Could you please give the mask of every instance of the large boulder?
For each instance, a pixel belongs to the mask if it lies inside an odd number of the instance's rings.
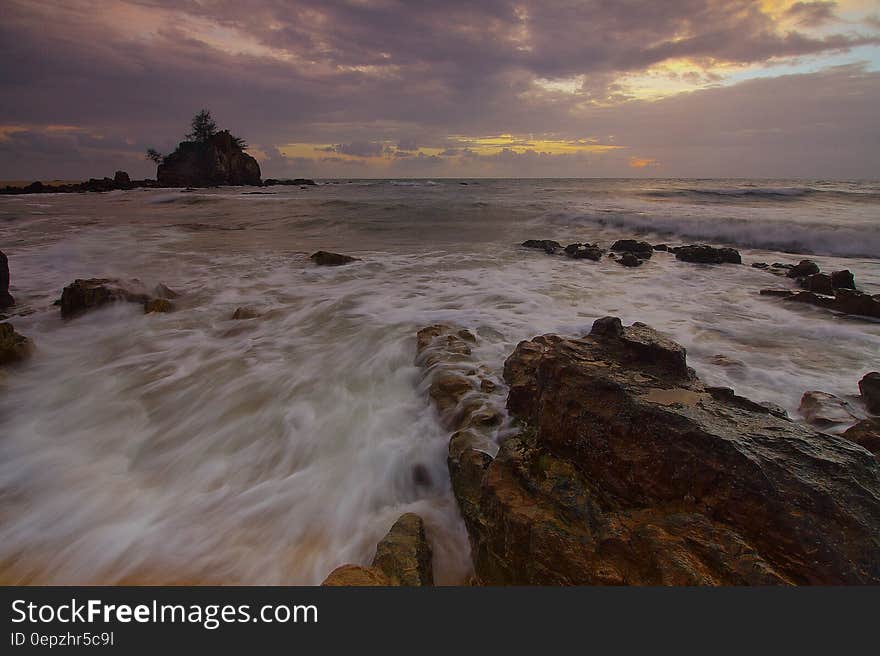
[[[261,185],[261,172],[257,160],[243,151],[229,131],[220,131],[204,142],[181,142],[175,152],[167,156],[157,168],[157,180],[160,186],[169,187],[204,187],[222,185]]]
[[[128,302],[141,304],[145,307],[145,311],[156,311],[158,307],[149,308],[151,303],[154,299],[136,285],[126,285],[118,280],[106,279],[78,279],[64,288],[59,302],[61,315],[65,319],[73,318],[93,309],[115,302]],[[167,308],[159,311],[166,311],[171,308]]]
[[[819,266],[811,260],[805,260],[800,261],[798,264],[788,269],[787,276],[793,278],[799,278],[817,274],[820,272]]]
[[[509,388],[508,411],[521,422],[521,431],[503,440],[495,459],[474,444],[470,428],[456,431],[449,444],[449,466],[454,491],[468,529],[477,580],[489,584],[831,584],[880,582],[880,467],[873,455],[851,442],[781,418],[770,409],[723,389],[706,387],[687,365],[685,349],[640,323],[624,328],[617,318],[598,319],[590,335],[578,340],[549,335],[520,343],[504,365],[504,378]]]
[[[868,372],[858,383],[861,396],[869,412],[880,415],[880,372]]]
[[[739,264],[743,263],[739,252],[732,248],[717,248],[704,244],[697,244],[695,245],[688,245],[675,248],[674,251],[677,259],[684,261],[693,263],[716,264],[728,263]]]
[[[799,407],[799,412],[807,422],[821,428],[828,428],[841,425],[849,425],[860,418],[849,402],[829,393],[818,391],[807,391],[802,397]]]
[[[33,344],[30,339],[16,332],[9,322],[0,323],[0,365],[14,364],[22,361],[28,358],[33,352]]]
[[[880,418],[876,417],[872,417],[863,420],[855,424],[849,428],[843,433],[843,437],[847,438],[863,447],[880,458]]]
[[[7,256],[0,250],[0,309],[12,306],[15,302],[9,291],[10,279],[10,275]]]

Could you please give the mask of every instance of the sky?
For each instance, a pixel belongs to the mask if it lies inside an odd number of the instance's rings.
[[[218,123],[246,140],[265,177],[746,177],[837,179],[880,179],[880,0],[803,1],[775,0],[424,0],[417,2],[398,0],[3,0],[0,15],[0,180],[100,178],[122,168],[137,178],[155,176],[155,166],[143,157],[148,146],[167,154],[182,139],[193,113],[209,107]]]

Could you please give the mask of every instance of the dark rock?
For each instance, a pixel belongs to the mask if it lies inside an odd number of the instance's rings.
[[[319,266],[339,266],[348,264],[359,260],[357,258],[346,255],[323,251],[317,251],[309,257]]]
[[[34,348],[33,343],[30,339],[16,332],[10,322],[0,323],[0,365],[14,364],[22,361],[28,358],[32,353]]]
[[[637,267],[642,265],[643,260],[633,253],[629,252],[626,252],[617,260],[619,264],[628,267]]]
[[[157,181],[162,187],[205,187],[221,185],[261,185],[260,168],[256,159],[244,152],[228,131],[220,131],[204,142],[181,142],[176,151],[164,158],[157,170]]]
[[[751,265],[753,268],[764,269],[768,269],[770,265],[764,262],[756,262]]]
[[[544,250],[549,254],[554,254],[558,249],[562,249],[561,244],[557,241],[545,239],[541,240],[530,239],[525,241],[521,245],[524,247]]]
[[[651,244],[643,241],[639,241],[631,239],[616,240],[609,250],[616,252],[631,253],[642,259],[650,259],[653,253],[654,249]]]
[[[173,311],[173,305],[170,300],[162,298],[156,298],[148,300],[144,304],[144,310],[145,314],[156,313],[167,313]]]
[[[113,180],[117,187],[123,187],[131,184],[131,180],[127,172],[119,170],[115,172]]]
[[[232,316],[232,320],[247,320],[257,318],[260,316],[258,312],[251,308],[245,306],[241,307],[238,307],[234,312]]]
[[[832,276],[822,273],[812,274],[800,279],[800,283],[803,288],[814,293],[832,296],[834,295],[834,287],[832,283]]]
[[[102,279],[78,279],[64,289],[60,300],[61,316],[68,319],[80,315],[87,311],[113,302],[129,302],[145,304],[153,300],[149,295],[141,292],[124,287],[118,280]]]
[[[270,178],[263,181],[263,186],[274,186],[278,185],[287,186],[317,186],[317,184],[314,180],[298,178],[294,179],[276,179]]]
[[[845,314],[859,315],[867,317],[880,318],[880,295],[872,296],[866,293],[855,290],[843,289],[835,289],[833,297],[822,295],[807,291],[796,291],[780,289],[762,289],[760,295],[778,297],[789,301],[809,304]]]
[[[832,286],[836,289],[855,289],[854,276],[849,270],[833,271],[831,275]]]
[[[802,397],[799,408],[800,413],[808,423],[821,428],[828,428],[836,425],[851,424],[859,418],[850,404],[845,400],[831,394],[819,391],[808,391]]]
[[[703,244],[676,247],[674,251],[677,259],[688,262],[696,263],[715,264],[727,263],[742,264],[741,256],[737,250],[730,248],[717,248]]]
[[[880,414],[880,372],[869,372],[859,382],[859,388],[861,396],[869,412],[873,414]]]
[[[9,292],[10,278],[10,274],[7,256],[0,250],[0,309],[6,308],[11,306],[15,303],[14,299]]]
[[[797,278],[804,277],[819,273],[820,270],[817,264],[811,260],[802,260],[796,265],[789,268],[787,273],[788,277]]]
[[[880,418],[866,418],[847,429],[842,436],[852,441],[866,449],[878,457],[880,457]]]
[[[565,247],[564,251],[567,256],[574,259],[589,259],[595,261],[600,260],[605,251],[597,246],[597,244],[581,243],[574,243]]]
[[[406,513],[399,518],[377,546],[376,554],[372,562],[372,567],[377,568],[388,576],[393,585],[410,586],[433,586],[432,551],[427,539],[422,518],[412,513]]]
[[[671,250],[669,246],[665,244],[658,244],[653,246],[653,250],[656,251],[670,252]]]
[[[469,533],[477,580],[489,584],[634,584],[693,585],[798,583],[831,584],[880,582],[880,466],[873,456],[850,442],[777,417],[771,410],[722,388],[705,388],[685,362],[685,350],[641,323],[625,329],[617,318],[604,318],[581,340],[548,335],[520,343],[505,364],[504,377],[510,389],[507,408],[522,424],[521,432],[505,439],[495,460],[475,447],[471,429],[457,431],[450,440],[449,465],[453,488]]]

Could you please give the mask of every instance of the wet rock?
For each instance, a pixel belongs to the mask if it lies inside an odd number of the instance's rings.
[[[167,313],[173,311],[173,305],[171,301],[163,298],[156,298],[148,300],[144,304],[144,310],[145,314],[156,313]]]
[[[213,135],[204,142],[188,141],[180,143],[175,151],[166,157],[157,169],[157,180],[160,185],[166,187],[208,187],[222,185],[261,185],[261,173],[258,161],[245,152],[236,140],[229,132],[224,130]]]
[[[322,583],[322,586],[337,587],[348,587],[355,586],[359,587],[380,586],[388,586],[392,585],[391,580],[381,571],[376,568],[348,564],[335,568]]]
[[[275,179],[271,178],[263,181],[263,186],[274,186],[278,185],[291,186],[317,186],[317,184],[314,180],[298,178],[294,179]]]
[[[557,250],[562,249],[562,245],[557,241],[545,239],[541,240],[530,239],[525,241],[521,244],[524,247],[543,250],[549,254],[554,254]]]
[[[630,239],[617,240],[612,246],[610,250],[616,252],[631,253],[642,259],[650,259],[655,248],[647,242]]]
[[[850,270],[833,271],[831,274],[832,287],[836,289],[851,289],[855,290],[854,275]]]
[[[775,416],[771,410],[722,388],[706,388],[687,366],[684,349],[641,323],[624,328],[618,318],[605,318],[582,340],[549,335],[520,343],[504,365],[504,378],[509,387],[508,411],[523,423],[521,431],[505,439],[494,459],[474,446],[470,429],[455,432],[450,442],[449,467],[454,491],[468,530],[477,580],[487,584],[661,584],[668,585],[880,583],[880,466],[875,458],[851,442]]]
[[[258,312],[252,308],[245,306],[236,308],[231,318],[234,320],[247,320],[257,318],[260,316]]]
[[[309,257],[319,266],[339,266],[348,264],[359,260],[357,258],[346,255],[324,251],[317,251]]]
[[[118,280],[104,279],[78,279],[63,289],[59,305],[62,317],[68,319],[78,316],[90,310],[115,302],[129,302],[145,304],[152,300],[148,294],[125,287]]]
[[[126,171],[119,170],[115,172],[113,180],[114,184],[119,188],[122,188],[126,186],[131,184],[131,180],[129,175]]]
[[[14,364],[26,360],[32,353],[34,349],[33,342],[28,338],[16,332],[9,322],[0,323],[0,365]]]
[[[836,425],[851,424],[859,419],[852,406],[845,400],[831,394],[819,391],[808,391],[802,397],[799,408],[800,413],[806,421],[815,426],[823,428],[831,427]]]
[[[814,274],[818,274],[820,270],[817,264],[811,260],[801,260],[798,264],[789,268],[787,273],[788,277],[797,278],[809,276]]]
[[[9,292],[10,279],[10,275],[7,256],[0,250],[0,309],[6,308],[11,306],[15,303],[14,299]]]
[[[873,417],[862,420],[846,430],[842,436],[852,441],[866,449],[878,457],[880,457],[880,418]]]
[[[574,259],[589,259],[595,261],[600,260],[605,251],[597,246],[597,244],[581,243],[574,243],[565,247],[564,251],[567,256]]]
[[[658,251],[666,252],[670,252],[671,248],[666,244],[658,244],[653,246],[653,250]]]
[[[172,300],[177,298],[181,295],[165,285],[161,283],[156,285],[153,291],[153,295],[158,298]]]
[[[880,372],[870,372],[863,377],[859,382],[859,388],[861,396],[869,412],[873,414],[880,414]]]
[[[756,268],[764,270],[768,269],[770,265],[768,263],[764,262],[755,262],[750,265],[754,268]]]
[[[815,273],[807,276],[801,279],[800,283],[803,288],[814,293],[832,296],[834,295],[834,288],[831,275],[822,273]]]
[[[688,262],[696,263],[715,264],[727,263],[742,264],[741,256],[737,250],[730,248],[717,248],[703,244],[676,247],[674,251],[677,259]]]
[[[381,570],[391,581],[393,585],[410,586],[420,586],[433,585],[432,552],[426,536],[423,519],[414,513],[406,513],[397,520],[388,533],[378,544],[376,554],[372,562],[372,567]]]
[[[880,295],[870,295],[861,291],[846,289],[834,289],[834,296],[821,295],[808,291],[795,291],[783,289],[761,289],[760,295],[782,298],[787,301],[805,303],[841,313],[876,318],[880,318]]]
[[[617,260],[618,263],[626,267],[637,267],[642,265],[643,260],[633,253],[629,252],[624,252]]]

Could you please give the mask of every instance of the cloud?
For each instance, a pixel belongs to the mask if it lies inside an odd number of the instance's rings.
[[[333,152],[341,154],[364,158],[381,156],[385,151],[385,146],[379,142],[361,141],[334,145],[319,149],[326,152]]]
[[[837,2],[825,1],[814,1],[812,2],[796,2],[787,9],[786,13],[789,17],[793,18],[798,25],[812,27],[821,25],[838,19],[834,12]]]

